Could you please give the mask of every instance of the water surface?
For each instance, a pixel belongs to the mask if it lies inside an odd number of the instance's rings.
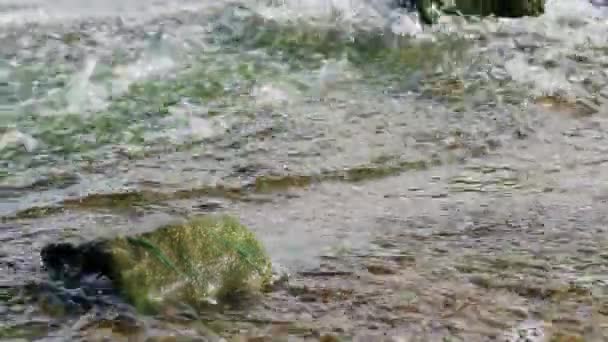
[[[231,212],[255,229],[276,262],[293,272],[343,269],[343,277],[295,275],[293,289],[302,284],[317,302],[294,290],[272,293],[252,313],[263,336],[269,328],[300,320],[306,331],[363,335],[380,333],[482,341],[530,325],[547,336],[554,330],[598,335],[605,319],[602,303],[608,174],[605,170],[608,90],[607,12],[584,1],[548,0],[546,14],[537,18],[469,20],[449,16],[435,27],[421,27],[415,16],[377,1],[347,0],[225,1],[142,1],[0,1],[0,235],[0,262],[8,288],[45,276],[38,271],[38,250],[46,243],[60,239],[78,240],[146,229],[179,217],[215,210]],[[39,324],[37,338],[84,337],[105,330],[78,328],[74,317],[58,319],[41,312],[35,302],[18,308],[0,303],[0,311],[13,326]],[[128,329],[120,335],[188,332],[185,326],[138,316],[146,329]],[[349,319],[337,318],[346,310],[354,313]]]

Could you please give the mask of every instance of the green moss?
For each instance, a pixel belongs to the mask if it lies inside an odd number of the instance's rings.
[[[356,66],[361,67],[363,72],[370,75],[401,79],[409,72],[434,69],[436,65],[444,61],[447,52],[466,51],[470,45],[466,40],[453,37],[439,37],[437,42],[421,42],[408,37],[389,33],[381,30],[357,30],[353,32],[346,31],[340,24],[328,23],[324,25],[294,20],[287,23],[265,18],[253,14],[240,23],[241,29],[228,35],[222,42],[227,46],[232,46],[236,49],[263,49],[270,55],[290,64],[295,69],[309,69],[321,66],[324,59],[340,59],[345,57]],[[216,30],[220,32],[225,28],[221,27]]]
[[[414,171],[423,170],[428,168],[428,163],[424,161],[415,161],[411,162],[407,161],[403,161],[394,166],[389,165],[374,167],[360,167],[347,170],[344,176],[346,180],[354,182],[377,179],[395,175],[404,172],[414,170]]]
[[[285,176],[262,176],[256,178],[254,187],[256,192],[264,193],[269,192],[273,192],[279,190],[283,190],[294,187],[306,187],[310,185],[313,181],[312,177],[308,176],[298,175],[287,175]]]
[[[65,200],[55,206],[34,207],[19,211],[12,215],[3,217],[1,221],[6,222],[21,219],[30,219],[50,216],[62,213],[66,210],[89,210],[106,209],[119,211],[159,204],[170,201],[207,197],[223,198],[236,201],[245,201],[250,200],[257,194],[263,194],[280,192],[293,188],[304,188],[316,183],[327,182],[347,182],[358,183],[397,175],[404,172],[425,170],[436,164],[435,161],[416,160],[412,161],[401,161],[387,157],[379,159],[368,165],[363,165],[340,170],[332,170],[312,175],[299,175],[295,174],[258,176],[253,183],[244,187],[209,186],[166,193],[147,190],[100,194],[92,194],[79,198]]]
[[[112,152],[107,146],[119,145],[128,147],[132,150],[145,150],[151,146],[168,146],[179,150],[181,143],[166,141],[163,135],[159,133],[181,124],[178,120],[166,120],[171,108],[180,104],[183,99],[194,104],[203,104],[211,112],[224,112],[226,107],[231,107],[239,101],[248,101],[242,95],[242,90],[249,90],[256,79],[263,78],[264,73],[272,73],[267,68],[253,67],[254,60],[246,56],[223,54],[221,58],[209,53],[193,61],[192,65],[177,71],[169,78],[148,79],[144,81],[133,83],[124,94],[108,99],[108,106],[90,115],[84,115],[80,112],[61,112],[69,108],[64,92],[60,92],[45,100],[44,107],[56,113],[52,115],[39,115],[37,108],[24,109],[11,122],[17,130],[32,137],[39,143],[36,151],[38,156],[34,159],[30,153],[21,149],[6,149],[0,152],[0,157],[11,160],[11,173],[31,168],[44,157],[46,163],[55,161],[63,163],[67,160],[95,160],[106,159]],[[97,81],[103,83],[109,80],[102,79]],[[141,153],[133,158],[142,157]]]
[[[72,45],[76,44],[81,41],[81,37],[79,33],[77,32],[68,32],[61,37],[61,39],[64,43],[68,45]]]
[[[247,194],[239,187],[210,186],[167,193],[150,191],[138,191],[102,194],[93,194],[79,198],[66,200],[55,206],[44,206],[28,208],[17,212],[12,215],[2,217],[2,222],[7,222],[22,219],[33,219],[51,216],[63,213],[66,209],[71,210],[85,210],[107,209],[120,211],[162,203],[167,201],[209,197],[224,198],[232,200],[247,200]]]
[[[254,292],[263,288],[270,278],[270,261],[262,246],[256,239],[253,233],[233,218],[226,216],[205,216],[192,219],[184,224],[167,226],[152,232],[133,238],[123,237],[113,240],[110,245],[114,269],[125,297],[142,311],[153,310],[157,303],[167,300],[184,301],[194,305],[204,304],[206,299],[239,299],[240,295]]]
[[[551,336],[549,342],[584,342],[585,340],[583,337],[577,334],[570,334],[559,332],[557,332]]]
[[[161,202],[169,197],[165,194],[146,191],[138,191],[136,192],[110,193],[108,194],[93,194],[86,197],[73,200],[67,200],[63,202],[63,207],[92,208],[98,208],[121,209]]]
[[[426,170],[429,166],[428,162],[420,160],[421,161],[397,161],[392,163],[380,163],[349,168],[342,170],[333,170],[314,175],[297,175],[265,176],[257,177],[253,186],[254,192],[266,193],[270,192],[283,191],[290,188],[301,188],[310,186],[312,184],[326,181],[345,182],[360,182],[383,178],[399,174],[408,171]]]
[[[18,295],[16,288],[12,288],[8,287],[10,288],[0,288],[0,303],[7,302],[11,301],[13,299]]]
[[[8,324],[0,324],[0,339],[20,339],[35,340],[42,337],[47,335],[50,328],[49,324],[44,322],[26,322],[28,323],[16,324],[12,325]]]
[[[65,209],[61,207],[57,207],[45,206],[43,207],[32,207],[18,212],[14,215],[9,217],[2,217],[2,221],[8,221],[22,219],[34,219],[52,215],[62,213]]]

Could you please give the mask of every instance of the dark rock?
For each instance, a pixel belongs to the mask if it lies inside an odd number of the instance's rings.
[[[603,7],[608,6],[608,0],[590,0],[590,3],[595,6],[599,7]]]
[[[220,202],[204,202],[206,203],[202,203],[195,206],[196,208],[202,211],[208,212],[215,211],[219,210],[223,208],[223,204]]]
[[[67,289],[86,288],[85,295],[97,298],[101,295],[118,293],[137,308],[145,311],[157,308],[157,304],[169,299],[179,302],[195,302],[202,305],[221,299],[227,299],[268,285],[271,280],[271,270],[269,260],[253,233],[228,216],[204,216],[179,224],[167,225],[145,233],[91,241],[80,244],[56,243],[45,246],[41,252],[42,262],[53,280],[61,281]],[[162,291],[170,287],[173,291]]]
[[[99,307],[116,306],[117,298],[115,291],[110,295],[99,295],[91,289],[81,288],[71,289],[49,282],[42,282],[38,283],[32,282],[20,287],[20,294],[19,298],[27,298],[28,302],[37,303],[42,311],[52,316],[61,316],[80,315],[88,311],[94,307]]]
[[[76,282],[78,288],[80,285],[80,281],[84,276],[94,275],[105,276],[114,280],[114,276],[111,263],[112,257],[106,242],[102,241],[94,241],[82,244],[78,246],[67,243],[61,243],[51,244],[44,247],[41,252],[41,256],[42,262],[46,270],[50,272],[51,278],[64,281],[68,286]]]

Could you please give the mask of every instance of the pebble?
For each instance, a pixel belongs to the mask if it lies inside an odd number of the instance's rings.
[[[567,75],[567,80],[572,83],[582,83],[585,79],[586,78],[582,75],[578,74],[572,74],[568,76]]]
[[[514,39],[513,41],[516,48],[520,50],[533,50],[538,48],[542,46],[542,45],[538,37],[529,36],[525,36],[523,37],[519,37]]]
[[[498,81],[506,81],[511,79],[511,75],[503,68],[501,67],[495,67],[491,70],[490,75],[491,77]]]
[[[16,304],[14,305],[13,305],[8,309],[13,313],[21,313],[25,311],[25,307],[24,305]]]
[[[112,319],[113,327],[113,331],[125,334],[129,334],[137,331],[141,329],[143,325],[135,316],[129,313],[123,312],[118,315]]]
[[[178,307],[172,308],[167,313],[168,317],[175,319],[183,320],[188,321],[198,320],[199,316],[197,312],[191,307],[187,305],[179,305]]]

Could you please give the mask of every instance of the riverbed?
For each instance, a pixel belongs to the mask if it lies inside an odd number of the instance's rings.
[[[0,1],[0,272],[0,298],[0,338],[47,341],[156,340],[217,340],[225,338],[316,340],[354,339],[360,341],[544,341],[561,336],[567,341],[602,341],[608,334],[607,284],[608,162],[608,12],[581,0],[549,0],[543,17],[513,19],[444,17],[437,26],[421,26],[415,15],[372,0],[196,1],[88,1]],[[13,299],[13,289],[46,277],[40,268],[39,251],[47,242],[84,240],[152,229],[179,218],[208,213],[230,213],[254,230],[267,249],[275,265],[290,275],[288,282],[248,306],[197,313],[181,308],[152,317],[137,314],[122,302],[91,307],[76,314],[57,312],[47,299]]]

